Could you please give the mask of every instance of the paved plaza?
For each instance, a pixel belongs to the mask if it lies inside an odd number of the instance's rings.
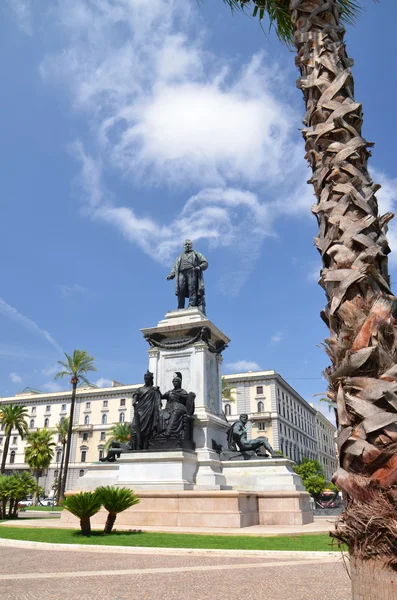
[[[0,600],[178,600],[187,598],[191,600],[229,600],[233,599],[292,600],[350,600],[350,581],[343,561],[338,553],[291,553],[228,551],[203,551],[127,548],[113,548],[109,551],[104,548],[87,549],[80,546],[62,549],[49,545],[45,548],[38,544],[5,540],[0,540]]]

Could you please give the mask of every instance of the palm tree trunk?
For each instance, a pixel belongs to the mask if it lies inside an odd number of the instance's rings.
[[[115,513],[110,513],[109,511],[107,518],[104,530],[104,533],[109,534],[110,534],[113,528],[114,524],[116,520],[117,514]]]
[[[80,519],[80,525],[82,533],[85,536],[90,536],[91,534],[91,528],[90,519],[89,517],[85,517]]]
[[[58,505],[60,503],[61,491],[62,481],[64,469],[64,465],[65,451],[66,442],[64,440],[62,443],[62,452],[60,468],[58,476],[57,488],[57,492],[56,496]]]
[[[375,193],[380,187],[373,183],[367,169],[370,144],[361,135],[362,107],[353,97],[352,60],[347,57],[338,6],[334,0],[291,0],[290,8],[295,30],[296,62],[302,74],[297,83],[303,93],[306,105],[303,134],[306,144],[306,157],[313,171],[311,180],[317,200],[313,208],[319,224],[319,234],[315,241],[323,262],[320,283],[325,290],[328,302],[321,316],[330,329],[330,337],[325,340],[325,347],[332,363],[325,373],[329,383],[328,397],[335,404],[338,428],[339,468],[332,481],[347,495],[347,509],[336,528],[335,537],[347,543],[355,566],[353,585],[360,587],[360,578],[367,568],[360,566],[362,560],[370,560],[374,572],[386,566],[387,572],[383,600],[395,597],[392,566],[397,567],[397,414],[397,356],[396,299],[391,292],[387,264],[387,255],[390,251],[386,237],[387,224],[393,215],[379,216]],[[373,578],[361,595],[353,596],[364,600],[371,600],[376,578]]]
[[[40,471],[37,469],[35,469],[34,472],[34,478],[35,476],[37,486],[34,491],[33,496],[33,506],[37,506],[38,500],[38,494],[37,489],[39,485],[39,481]]]
[[[68,472],[70,453],[71,447],[71,443],[73,428],[73,421],[76,395],[77,381],[73,381],[72,385],[71,408],[70,407],[69,423],[67,439],[66,450],[64,465],[64,470],[62,478],[61,491],[60,495],[59,502],[62,502],[64,498],[66,487]]]
[[[11,435],[11,429],[7,434],[5,440],[3,453],[2,458],[1,468],[0,471],[2,475],[5,471],[6,462],[8,453]]]

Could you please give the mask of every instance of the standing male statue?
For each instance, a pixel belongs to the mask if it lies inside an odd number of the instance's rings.
[[[189,302],[188,307],[198,307],[205,315],[205,293],[204,282],[202,273],[208,266],[208,262],[202,254],[193,250],[192,241],[187,239],[184,242],[184,252],[178,256],[170,273],[167,277],[167,280],[176,279],[176,286],[175,293],[178,298],[178,309],[184,309],[185,305],[185,298],[189,298]]]

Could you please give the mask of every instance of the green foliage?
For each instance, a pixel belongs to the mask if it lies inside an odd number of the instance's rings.
[[[85,375],[89,372],[97,370],[94,364],[94,358],[89,355],[85,350],[74,350],[72,357],[65,352],[66,362],[58,361],[58,362],[64,369],[57,373],[54,378],[56,380],[70,375],[72,384],[76,383],[81,380],[88,384],[89,383]]]
[[[0,518],[16,518],[18,513],[18,505],[22,500],[26,500],[29,495],[36,494],[41,490],[31,473],[25,471],[20,472],[16,472],[11,475],[0,475]]]
[[[105,449],[109,449],[113,441],[118,442],[126,443],[130,438],[130,425],[127,423],[116,423],[108,430],[107,435],[111,436],[107,440],[105,445]]]
[[[315,498],[322,494],[326,486],[326,481],[322,467],[319,461],[304,458],[302,462],[294,467],[295,472],[301,477],[303,484],[310,495],[311,494]]]
[[[96,492],[82,492],[68,496],[63,502],[63,506],[73,514],[80,519],[81,531],[83,535],[90,535],[91,531],[90,518],[100,510],[102,504],[100,498]]]
[[[58,436],[59,440],[59,441],[62,445],[66,444],[69,426],[69,419],[68,417],[64,417],[63,419],[56,424],[56,432]]]
[[[37,473],[41,470],[48,468],[53,457],[55,444],[52,439],[53,433],[45,428],[31,433],[27,437],[27,445],[25,449],[25,460],[31,469]]]
[[[121,488],[114,486],[100,486],[96,491],[104,507],[108,512],[108,517],[104,528],[105,533],[111,533],[117,515],[141,501],[139,499],[133,491],[127,488]]]
[[[247,10],[262,23],[265,17],[269,20],[269,30],[274,29],[277,35],[282,42],[288,45],[292,45],[294,29],[291,17],[290,0],[223,0],[233,11],[240,10],[245,11]],[[341,9],[341,21],[350,24],[354,23],[360,11],[360,3],[355,0],[335,0]]]
[[[0,410],[0,425],[4,425],[5,441],[0,471],[4,474],[11,435],[13,429],[17,429],[17,430],[22,439],[28,433],[28,426],[25,418],[28,414],[28,411],[26,407],[14,404],[7,404],[9,405],[2,406]]]
[[[235,400],[232,395],[232,390],[233,388],[223,376],[221,380],[222,384],[222,398],[226,400],[234,401]]]

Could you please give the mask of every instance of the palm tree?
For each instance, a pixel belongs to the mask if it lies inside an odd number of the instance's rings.
[[[328,397],[335,407],[338,429],[339,467],[332,480],[344,492],[346,509],[333,535],[348,545],[351,557],[353,593],[363,600],[379,596],[364,581],[373,581],[376,587],[381,576],[382,600],[392,600],[397,584],[397,526],[395,517],[397,506],[397,356],[396,299],[391,290],[386,257],[390,251],[386,237],[387,225],[393,214],[379,215],[375,193],[380,187],[373,182],[367,167],[370,145],[361,135],[363,116],[361,104],[354,99],[352,60],[348,58],[344,42],[344,23],[353,23],[361,2],[349,0],[222,0],[233,9],[250,9],[261,19],[268,18],[282,41],[296,48],[296,63],[301,74],[296,84],[302,91],[306,107],[303,134],[317,204],[312,208],[319,224],[319,233],[315,241],[323,260],[320,282],[326,293],[327,304],[321,315],[331,332],[324,344],[332,364],[325,372],[329,383]]]
[[[31,433],[27,437],[27,445],[25,449],[25,460],[33,472],[38,486],[41,471],[48,468],[53,457],[55,444],[52,439],[53,433],[45,428]],[[37,496],[35,493],[33,504],[37,505]]]
[[[62,446],[61,462],[59,471],[58,476],[56,488],[56,493],[57,505],[59,502],[61,491],[62,477],[64,464],[65,452],[69,427],[69,417],[64,417],[61,421],[56,424],[56,432],[58,436],[58,442],[60,442]]]
[[[3,474],[5,470],[6,461],[8,453],[11,435],[13,428],[17,430],[22,439],[28,433],[28,426],[25,418],[28,414],[28,411],[26,407],[14,404],[9,404],[0,408],[0,425],[4,426],[5,439],[4,450],[3,452],[0,473]]]
[[[91,534],[91,529],[90,518],[100,510],[102,504],[97,492],[79,492],[81,493],[74,494],[66,498],[63,502],[64,507],[80,519],[80,526],[83,535],[88,536]]]
[[[89,355],[85,350],[74,350],[72,357],[65,352],[66,362],[57,361],[64,369],[55,375],[55,380],[68,376],[72,385],[72,392],[66,450],[64,464],[60,493],[58,500],[60,502],[63,500],[65,492],[68,473],[72,434],[73,430],[73,420],[77,386],[80,380],[88,384],[90,384],[85,376],[87,372],[96,371],[94,364],[94,358]]]
[[[121,423],[116,423],[109,429],[107,433],[110,437],[106,440],[105,449],[109,449],[113,442],[117,442],[126,443],[130,440],[130,425],[127,423]]]
[[[127,488],[119,488],[115,486],[100,486],[96,491],[104,508],[108,511],[108,514],[104,530],[104,533],[111,533],[118,514],[124,511],[134,505],[140,502],[140,501],[133,491]]]

